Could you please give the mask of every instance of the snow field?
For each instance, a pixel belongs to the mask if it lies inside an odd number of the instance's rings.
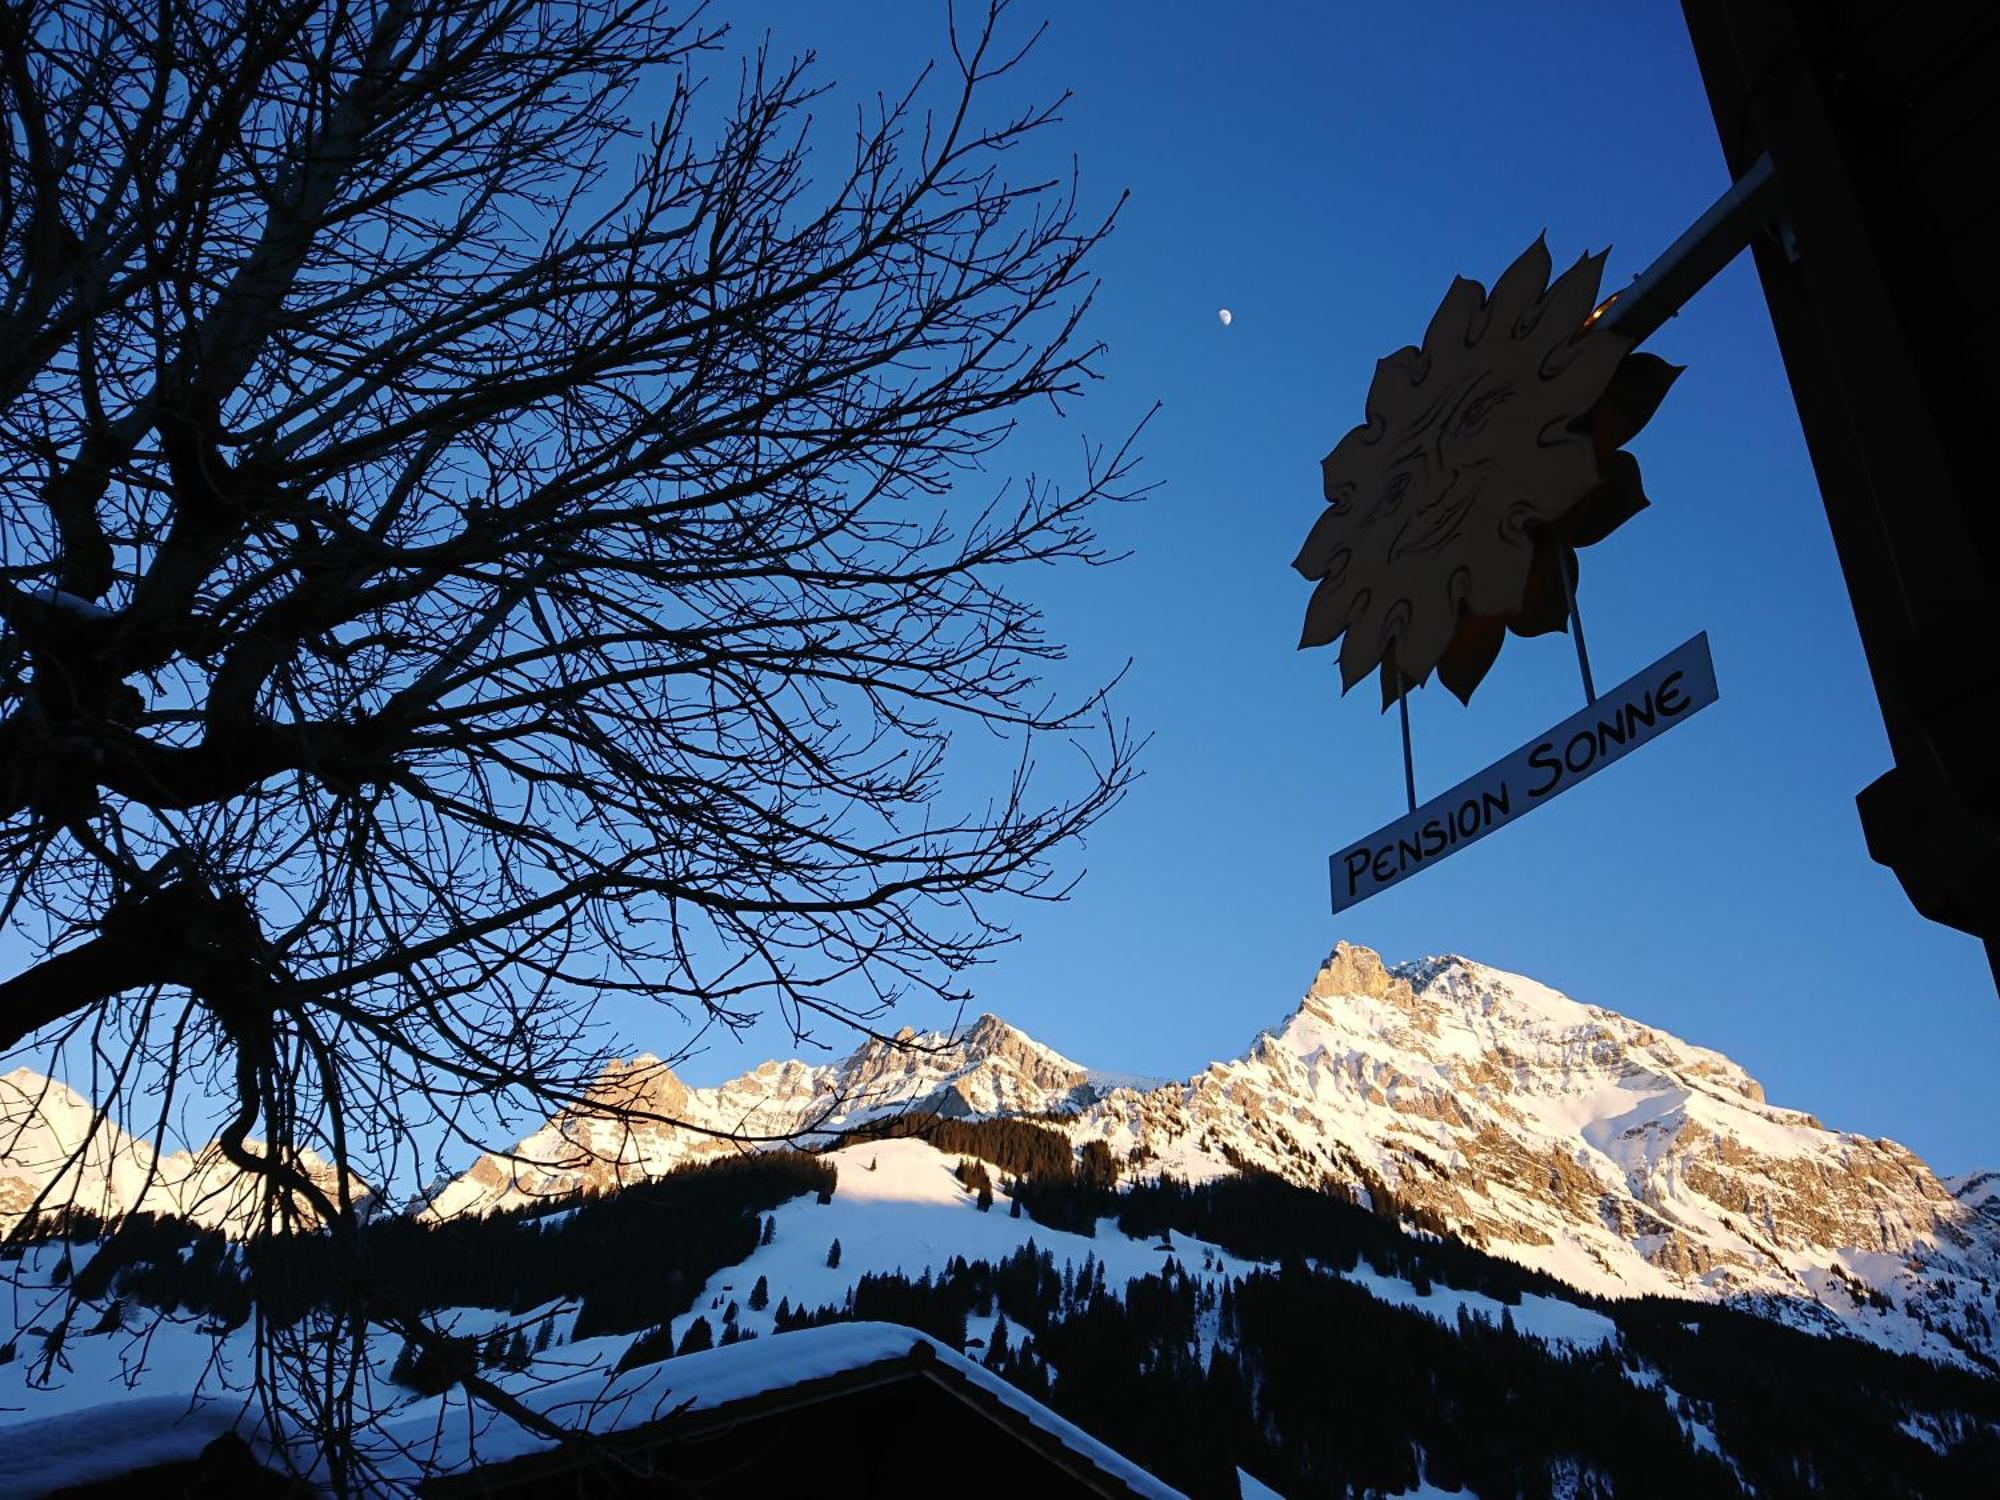
[[[696,1316],[705,1316],[719,1337],[722,1315],[731,1299],[738,1303],[738,1324],[747,1333],[768,1334],[781,1297],[806,1310],[842,1303],[864,1274],[902,1273],[914,1279],[956,1257],[997,1264],[1030,1242],[1050,1253],[1059,1269],[1066,1260],[1080,1267],[1091,1256],[1104,1267],[1106,1287],[1119,1294],[1131,1278],[1159,1274],[1171,1256],[1190,1277],[1207,1280],[1246,1275],[1260,1264],[1229,1255],[1218,1247],[1175,1232],[1168,1252],[1156,1240],[1137,1240],[1119,1233],[1114,1220],[1101,1220],[1095,1238],[1048,1228],[1026,1216],[1010,1217],[1011,1200],[996,1182],[993,1206],[984,1213],[953,1172],[960,1157],[938,1151],[922,1141],[907,1139],[847,1146],[826,1154],[840,1174],[832,1202],[822,1206],[810,1195],[777,1208],[775,1241],[709,1279],[690,1311],[672,1320],[676,1345]],[[746,1301],[759,1276],[768,1278],[770,1305],[762,1311],[750,1311]],[[843,1245],[839,1269],[825,1265],[833,1240]],[[988,1338],[992,1319],[984,1319],[967,1336]],[[1205,1257],[1216,1267],[1204,1271]]]

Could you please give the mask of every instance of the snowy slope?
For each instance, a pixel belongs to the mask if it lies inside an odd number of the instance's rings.
[[[1113,1293],[1176,1262],[1182,1274],[1212,1288],[1265,1267],[1186,1234],[1136,1240],[1101,1219],[1092,1238],[1013,1217],[1004,1191],[985,1212],[953,1173],[957,1158],[912,1139],[846,1146],[828,1154],[839,1176],[829,1204],[801,1195],[774,1210],[775,1234],[745,1261],[714,1274],[672,1326],[676,1343],[696,1316],[719,1328],[729,1305],[753,1341],[616,1374],[615,1365],[634,1340],[629,1332],[573,1340],[574,1305],[552,1304],[515,1315],[472,1307],[447,1311],[439,1320],[451,1332],[478,1337],[500,1324],[531,1327],[553,1316],[556,1342],[525,1371],[486,1373],[538,1409],[603,1431],[647,1420],[692,1398],[698,1406],[728,1400],[760,1381],[790,1380],[906,1349],[923,1335],[869,1323],[775,1334],[772,1315],[782,1299],[800,1307],[839,1306],[865,1274],[900,1271],[915,1277],[956,1257],[995,1264],[1030,1243],[1077,1271],[1095,1261]],[[0,1471],[24,1492],[123,1473],[125,1450],[153,1462],[190,1457],[220,1430],[256,1419],[244,1402],[254,1368],[249,1325],[218,1338],[189,1321],[131,1305],[121,1331],[91,1334],[72,1325],[55,1366],[34,1352],[67,1307],[53,1270],[65,1246],[31,1246],[15,1270],[18,1357],[0,1365]],[[383,1414],[369,1441],[386,1481],[416,1478],[422,1463],[454,1468],[531,1451],[543,1443],[490,1411],[468,1411],[461,1395],[415,1396],[386,1380],[401,1341],[378,1331],[368,1345],[376,1396],[401,1403]],[[1349,1278],[1380,1299],[1454,1325],[1460,1309],[1497,1325],[1502,1309],[1484,1297],[1440,1286],[1424,1290],[1361,1265]],[[1527,1296],[1505,1313],[1523,1333],[1583,1347],[1616,1338],[1616,1327],[1598,1313],[1552,1298]],[[996,1319],[973,1316],[966,1351],[976,1359]],[[1102,1446],[1043,1411],[1034,1420],[1059,1424],[1064,1442],[1098,1452]],[[1022,1399],[982,1368],[973,1376],[1014,1404]],[[769,1306],[751,1310],[748,1293],[761,1276],[769,1286]],[[1134,1470],[1143,1493],[1173,1493]],[[80,1270],[92,1249],[71,1246],[68,1258]],[[839,1268],[826,1265],[833,1241],[843,1245]],[[1202,1326],[1205,1343],[1217,1333],[1212,1314]]]
[[[1255,1266],[1188,1236],[1174,1234],[1167,1242],[1133,1239],[1120,1233],[1112,1220],[1100,1221],[1096,1238],[1049,1228],[1024,1215],[1012,1218],[1006,1192],[997,1190],[992,1209],[979,1211],[973,1194],[954,1175],[956,1160],[915,1139],[845,1146],[827,1154],[840,1173],[832,1203],[821,1205],[808,1196],[776,1209],[776,1238],[739,1265],[716,1275],[689,1311],[673,1322],[676,1344],[694,1317],[707,1315],[713,1327],[730,1300],[739,1302],[738,1321],[746,1332],[769,1333],[780,1297],[806,1308],[840,1304],[863,1274],[901,1271],[913,1278],[956,1257],[996,1264],[1032,1241],[1055,1259],[1081,1266],[1090,1258],[1103,1266],[1107,1285],[1121,1287],[1132,1278],[1159,1273],[1171,1257],[1202,1276],[1243,1275]],[[771,1307],[750,1311],[745,1302],[759,1275],[769,1278]],[[827,1266],[829,1248],[836,1239],[843,1249],[838,1269]],[[982,1339],[992,1326],[990,1318],[969,1331]]]
[[[1057,1265],[1097,1263],[1110,1289],[1164,1270],[1171,1260],[1194,1281],[1218,1285],[1265,1267],[1179,1230],[1159,1239],[1129,1237],[1110,1218],[1097,1221],[1095,1237],[1049,1228],[1026,1216],[1013,1217],[1005,1190],[996,1190],[994,1207],[984,1212],[953,1172],[957,1160],[918,1140],[900,1140],[844,1147],[827,1154],[840,1173],[832,1203],[822,1205],[807,1196],[776,1209],[774,1241],[711,1279],[690,1309],[671,1324],[676,1344],[696,1317],[707,1317],[713,1327],[731,1302],[738,1303],[737,1322],[747,1333],[769,1333],[781,1297],[804,1309],[840,1304],[862,1275],[896,1272],[915,1278],[956,1258],[997,1264],[1030,1243],[1051,1255]],[[1454,1324],[1460,1307],[1484,1321],[1498,1325],[1501,1305],[1481,1295],[1441,1286],[1420,1294],[1408,1281],[1377,1275],[1363,1266],[1347,1276],[1379,1299]],[[1600,1314],[1554,1299],[1527,1296],[1508,1312],[1520,1331],[1564,1343],[1593,1344],[1616,1338],[1616,1326]],[[750,1311],[746,1297],[761,1276],[768,1281],[770,1307]],[[967,1336],[984,1341],[995,1319],[972,1317]],[[826,1264],[835,1240],[842,1246],[839,1268]]]

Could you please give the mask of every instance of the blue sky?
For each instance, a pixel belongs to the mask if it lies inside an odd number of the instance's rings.
[[[1319,508],[1317,460],[1356,420],[1376,358],[1418,337],[1454,273],[1488,281],[1543,230],[1558,264],[1609,244],[1608,288],[1624,283],[1726,186],[1722,157],[1677,5],[1083,4],[1018,8],[1010,24],[1051,23],[1010,97],[1072,88],[1060,139],[1098,203],[1129,187],[1133,198],[1098,262],[1104,379],[1065,424],[1036,424],[995,468],[1073,474],[1078,437],[1116,438],[1156,400],[1164,404],[1143,445],[1153,498],[1106,518],[1111,538],[1134,552],[1119,568],[1036,583],[1080,682],[1133,660],[1118,707],[1153,735],[1143,783],[1081,853],[1088,875],[1068,905],[1019,912],[1022,940],[975,978],[979,1003],[1082,1061],[1159,1075],[1191,1072],[1287,1014],[1331,943],[1345,937],[1397,959],[1450,951],[1515,970],[1736,1056],[1783,1101],[1837,1126],[1902,1139],[1946,1171],[2000,1164],[2000,1005],[1977,943],[1919,919],[1865,851],[1852,797],[1891,762],[1802,438],[1753,269],[1744,256],[1646,346],[1689,369],[1636,445],[1654,506],[1585,558],[1581,597],[1599,683],[1616,682],[1700,629],[1710,632],[1722,697],[1712,710],[1529,818],[1336,920],[1327,911],[1327,854],[1402,811],[1399,737],[1362,689],[1342,700],[1331,653],[1293,650],[1307,588],[1287,566]],[[1419,796],[1433,795],[1580,706],[1570,643],[1512,640],[1471,710],[1432,687],[1413,700]],[[780,6],[768,15],[779,47],[814,46],[842,91],[896,85],[942,43],[941,8]],[[709,1081],[784,1040],[760,1030],[744,1049],[709,1052],[685,1071]]]

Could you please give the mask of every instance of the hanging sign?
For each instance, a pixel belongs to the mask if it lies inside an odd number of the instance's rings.
[[[1495,663],[1507,634],[1528,637],[1566,629],[1580,550],[1596,544],[1647,507],[1638,465],[1623,445],[1645,427],[1680,369],[1643,352],[1595,315],[1604,256],[1585,256],[1552,282],[1549,250],[1537,239],[1487,291],[1464,277],[1451,286],[1422,340],[1381,359],[1367,394],[1364,417],[1321,461],[1324,504],[1292,566],[1314,584],[1298,645],[1309,649],[1337,641],[1342,692],[1378,671],[1384,708],[1433,676],[1465,702]]]
[[[1459,851],[1685,721],[1719,697],[1706,633],[1699,634],[1540,737],[1363,840],[1331,856],[1332,908],[1336,914]]]

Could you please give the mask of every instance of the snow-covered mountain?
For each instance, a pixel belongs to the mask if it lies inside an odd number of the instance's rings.
[[[650,1054],[612,1064],[591,1092],[596,1109],[559,1117],[520,1142],[509,1154],[486,1154],[432,1197],[424,1213],[439,1218],[513,1207],[580,1189],[597,1192],[757,1144],[810,1140],[912,1107],[951,1118],[1071,1111],[1098,1097],[1087,1070],[986,1014],[959,1037],[905,1028],[892,1039],[872,1040],[838,1065],[811,1066],[799,1061],[770,1062],[716,1087],[690,1088]]]
[[[591,1091],[597,1107],[552,1121],[505,1154],[488,1154],[429,1196],[425,1217],[487,1212],[580,1190],[601,1191],[662,1174],[678,1165],[816,1137],[911,1107],[956,1118],[1071,1110],[1096,1095],[1086,1070],[989,1015],[961,1034],[902,1032],[867,1044],[836,1066],[774,1061],[716,1087],[689,1088],[655,1057],[644,1055],[610,1065]],[[251,1220],[253,1195],[215,1147],[160,1153],[110,1119],[97,1119],[89,1102],[66,1084],[21,1067],[0,1077],[0,1236],[38,1202],[47,1210],[70,1207],[108,1217],[139,1207],[236,1230]],[[300,1162],[318,1181],[331,1183],[331,1167],[308,1149]]]
[[[92,1106],[72,1089],[23,1067],[0,1077],[0,1233],[11,1226],[41,1198],[52,1208],[70,1205],[85,1211],[106,1215],[124,1211],[138,1200],[153,1161],[152,1151],[110,1121],[97,1121]]]
[[[600,1189],[742,1147],[727,1135],[819,1137],[886,1112],[920,1108],[958,1117],[1061,1112],[1073,1142],[1104,1141],[1130,1172],[1199,1180],[1253,1166],[1309,1186],[1328,1186],[1601,1295],[1655,1294],[1744,1302],[1779,1318],[1961,1362],[1999,1357],[1992,1288],[2000,1281],[2000,1177],[1981,1173],[1947,1183],[1897,1143],[1827,1129],[1809,1114],[1767,1103],[1758,1083],[1731,1059],[1526,979],[1451,956],[1387,967],[1373,951],[1341,944],[1325,962],[1296,1011],[1253,1039],[1245,1054],[1175,1083],[1131,1086],[1067,1060],[990,1015],[958,1038],[910,1033],[869,1044],[836,1067],[774,1062],[713,1089],[688,1088],[650,1057],[611,1068],[596,1091],[606,1105],[628,1098],[680,1124],[555,1120],[506,1155],[487,1156],[431,1200],[434,1215],[481,1212],[579,1188]]]
[[[1371,951],[1342,944],[1327,958],[1298,1008],[1232,1059],[1167,1084],[1084,1068],[989,1015],[958,1036],[904,1030],[831,1065],[773,1061],[716,1087],[689,1087],[652,1056],[612,1065],[592,1091],[594,1107],[555,1119],[505,1153],[489,1154],[430,1195],[424,1214],[442,1219],[623,1185],[690,1163],[777,1143],[826,1144],[842,1130],[906,1110],[953,1117],[1050,1116],[1078,1148],[1101,1141],[1130,1178],[1164,1173],[1194,1182],[1251,1167],[1343,1193],[1426,1230],[1450,1234],[1598,1295],[1656,1294],[1742,1303],[1785,1321],[1990,1369],[2000,1356],[1993,1288],[2000,1283],[2000,1175],[1980,1172],[1946,1182],[1899,1144],[1828,1129],[1810,1115],[1767,1102],[1759,1085],[1731,1059],[1524,978],[1450,956],[1388,967]],[[74,1091],[21,1069],[0,1081],[0,1230],[60,1176],[51,1198],[109,1214],[131,1206],[151,1174],[149,1206],[237,1227],[246,1209],[234,1175],[209,1152],[163,1156],[108,1123],[89,1135],[90,1108]],[[614,1118],[623,1105],[647,1118]]]
[[[1830,1130],[1809,1114],[1767,1103],[1761,1086],[1731,1059],[1526,979],[1450,956],[1387,968],[1373,951],[1341,944],[1324,964],[1296,1013],[1255,1039],[1245,1056],[1151,1093],[1115,1092],[1081,1113],[1071,1130],[1178,1176],[1199,1178],[1238,1165],[1261,1166],[1300,1183],[1356,1187],[1413,1219],[1602,1295],[1658,1294],[1745,1302],[1798,1325],[1843,1328],[1888,1345],[1955,1359],[1995,1356],[1993,1285],[2000,1280],[2000,1194],[1990,1173],[1947,1184],[1896,1142]]]
[[[98,1117],[89,1102],[68,1086],[23,1067],[0,1076],[0,1236],[33,1208],[51,1211],[68,1207],[110,1218],[139,1207],[241,1232],[256,1220],[257,1205],[251,1186],[215,1146],[162,1153],[108,1119]],[[307,1149],[299,1162],[323,1186],[333,1182],[331,1165]]]

